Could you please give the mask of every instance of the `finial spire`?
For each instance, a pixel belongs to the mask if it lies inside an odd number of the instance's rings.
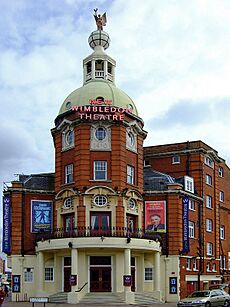
[[[94,17],[96,22],[97,28],[100,32],[101,31],[103,30],[103,26],[105,26],[107,21],[106,17],[106,13],[105,12],[102,16],[99,14],[97,14],[98,8],[94,9]]]

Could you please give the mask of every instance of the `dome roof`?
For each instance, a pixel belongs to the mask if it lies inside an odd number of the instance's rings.
[[[90,99],[97,99],[98,97],[102,97],[106,100],[112,100],[111,106],[114,106],[124,108],[132,108],[132,113],[138,116],[138,112],[136,107],[133,101],[128,95],[118,88],[113,84],[106,81],[99,80],[95,80],[90,82],[75,90],[66,98],[62,105],[60,109],[59,114],[60,115],[70,110],[72,106],[79,106],[90,105]]]

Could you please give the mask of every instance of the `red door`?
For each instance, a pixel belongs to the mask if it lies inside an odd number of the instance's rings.
[[[64,292],[70,292],[71,290],[70,280],[71,272],[71,267],[64,267]]]
[[[133,292],[135,292],[135,287],[136,289],[135,284],[135,267],[131,267],[131,275],[132,279],[131,290]]]
[[[111,292],[111,268],[107,268],[95,267],[94,268],[90,268],[90,291],[93,292]]]
[[[70,292],[71,290],[70,280],[71,272],[71,257],[64,257],[64,292]]]

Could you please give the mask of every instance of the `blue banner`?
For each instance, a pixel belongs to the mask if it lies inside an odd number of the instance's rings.
[[[183,247],[182,252],[185,253],[186,253],[190,251],[189,240],[189,198],[186,196],[184,196],[182,200],[182,218],[183,236]]]
[[[51,232],[52,230],[52,222],[53,210],[52,201],[42,200],[32,200],[31,203],[31,232],[35,233],[42,232]]]
[[[6,253],[10,253],[11,251],[11,244],[10,237],[11,231],[10,233],[11,212],[10,208],[11,202],[11,197],[9,196],[3,196],[3,237],[2,248],[2,252]]]
[[[20,283],[21,279],[21,276],[19,275],[12,275],[12,292],[15,293],[19,293],[21,290],[21,281]]]

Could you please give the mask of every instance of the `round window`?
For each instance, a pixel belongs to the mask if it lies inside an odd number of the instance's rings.
[[[98,195],[94,197],[94,204],[98,206],[105,206],[107,203],[107,197],[104,195]]]
[[[69,197],[65,199],[64,202],[63,207],[66,209],[70,208],[72,204],[72,199]]]
[[[65,141],[67,146],[72,145],[74,140],[74,135],[73,130],[70,130],[66,132],[65,137]]]
[[[97,129],[96,127],[95,135],[98,140],[104,140],[106,136],[106,129],[103,127],[98,127]]]
[[[66,104],[66,109],[69,110],[71,108],[72,104],[69,100]]]
[[[132,132],[128,132],[127,137],[128,145],[131,147],[133,147],[135,143],[135,141],[134,134]]]
[[[128,104],[127,107],[127,108],[129,111],[130,112],[134,111],[133,110],[133,105],[132,104]]]
[[[129,199],[128,203],[128,207],[131,209],[135,209],[136,205],[136,203],[134,199]]]

